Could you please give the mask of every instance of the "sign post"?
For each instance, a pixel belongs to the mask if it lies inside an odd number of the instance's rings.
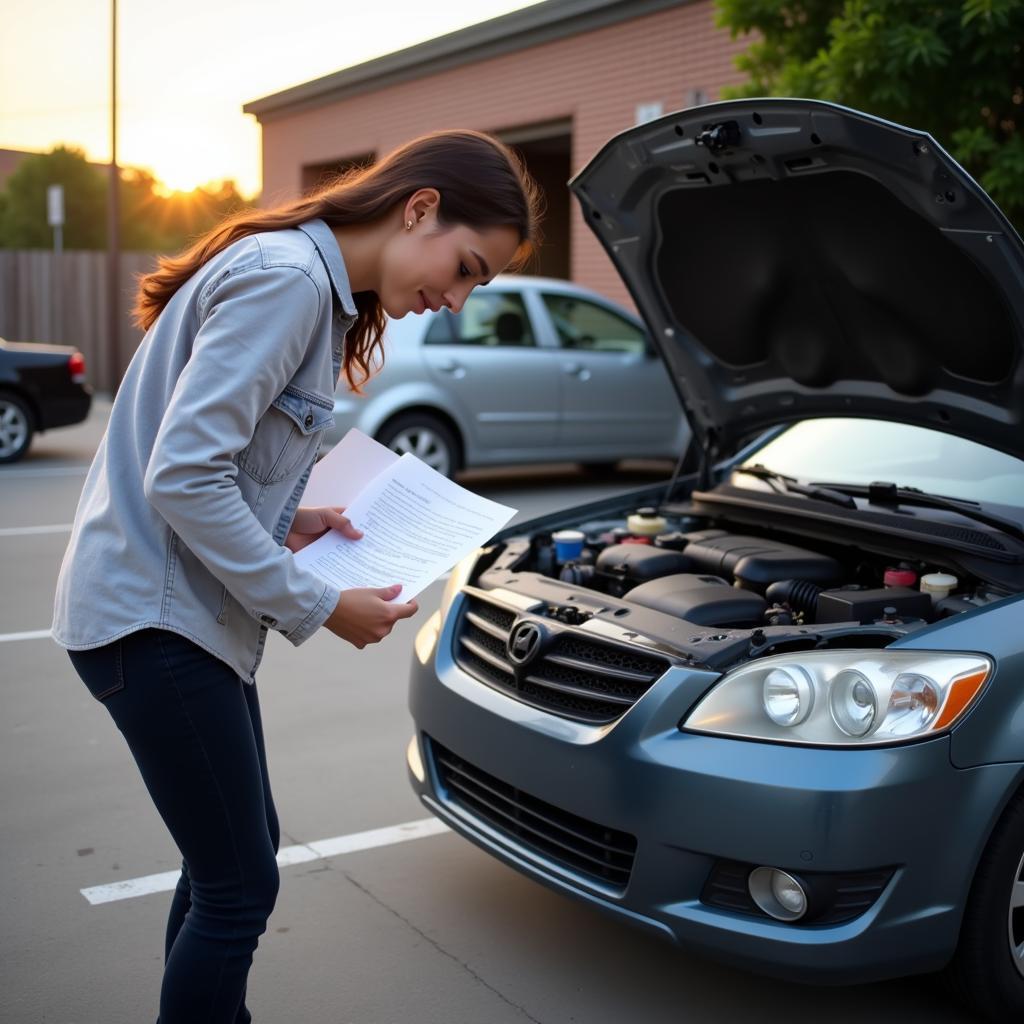
[[[63,227],[65,222],[64,189],[61,184],[47,186],[47,208],[48,224],[53,230],[53,249],[54,253],[53,270],[51,277],[52,287],[52,305],[55,328],[51,332],[51,336],[55,342],[63,342],[62,297],[63,275],[62,271]]]

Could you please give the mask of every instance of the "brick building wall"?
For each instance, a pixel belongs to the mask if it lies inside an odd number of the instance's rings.
[[[547,122],[571,122],[571,172],[576,173],[611,136],[635,124],[637,104],[661,103],[665,112],[685,107],[694,90],[700,90],[707,102],[719,98],[722,87],[742,80],[732,60],[748,41],[734,40],[714,25],[712,0],[699,0],[457,67],[296,112],[284,110],[263,114],[263,202],[269,204],[298,195],[303,190],[303,169],[373,152],[381,154],[422,132],[461,126],[500,133]],[[618,301],[629,302],[624,288],[572,201],[569,219],[569,277]]]

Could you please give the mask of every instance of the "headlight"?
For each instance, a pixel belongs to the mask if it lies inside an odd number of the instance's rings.
[[[974,704],[992,670],[992,661],[981,655],[931,652],[849,650],[807,652],[771,657],[747,664],[725,676],[704,698],[680,726],[688,730],[781,743],[813,745],[893,744],[948,730]]]
[[[797,666],[788,666],[771,669],[764,678],[763,693],[765,712],[772,721],[781,726],[791,726],[799,724],[807,718],[813,704],[813,684],[805,671]]]
[[[852,737],[861,737],[870,731],[878,715],[878,696],[869,679],[861,673],[855,670],[848,669],[839,672],[829,683],[829,709],[835,725],[845,734]]]

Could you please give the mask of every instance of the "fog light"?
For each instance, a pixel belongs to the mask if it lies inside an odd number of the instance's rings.
[[[807,897],[802,885],[796,878],[781,870],[767,867],[758,867],[749,875],[748,886],[751,897],[760,909],[777,920],[789,922],[796,921],[807,912]]]
[[[410,740],[407,749],[407,763],[410,770],[419,783],[423,784],[425,780],[425,771],[420,751],[418,736],[415,733]]]

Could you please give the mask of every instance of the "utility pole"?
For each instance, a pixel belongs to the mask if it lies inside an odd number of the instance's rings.
[[[117,0],[111,0],[112,6],[111,63],[111,159],[109,171],[108,230],[108,346],[112,393],[116,395],[121,376],[120,355],[121,290],[120,283],[119,190],[119,172],[117,158]]]

